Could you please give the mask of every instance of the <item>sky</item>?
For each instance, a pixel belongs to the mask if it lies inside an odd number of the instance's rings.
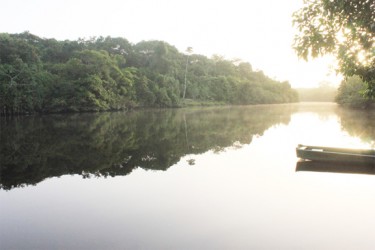
[[[195,54],[200,54],[210,57],[215,54],[223,56],[228,60],[237,59],[250,63],[254,70],[261,70],[270,77],[279,81],[288,81],[294,87],[316,87],[323,82],[329,82],[337,86],[342,78],[335,73],[335,61],[333,57],[326,57],[307,62],[298,58],[292,48],[295,29],[292,25],[292,13],[302,7],[304,0],[171,0],[61,0],[0,0],[1,5],[0,26],[0,32],[11,33],[20,33],[26,31],[44,38],[54,38],[58,40],[75,40],[79,38],[89,38],[95,36],[123,37],[133,44],[143,40],[159,40],[164,41],[176,47],[180,52],[184,52],[187,47],[192,47]]]

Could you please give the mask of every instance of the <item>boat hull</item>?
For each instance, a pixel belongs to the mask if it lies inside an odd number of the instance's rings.
[[[339,162],[356,163],[360,163],[375,164],[375,150],[369,149],[348,149],[342,148],[322,147],[314,146],[298,145],[296,151],[297,157],[306,160],[325,162]]]

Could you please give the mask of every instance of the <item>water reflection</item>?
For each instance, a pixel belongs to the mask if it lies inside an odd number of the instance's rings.
[[[17,187],[36,184],[47,178],[68,175],[78,174],[86,178],[97,176],[105,177],[109,176],[126,175],[138,167],[148,170],[165,170],[180,160],[182,156],[201,154],[210,150],[218,153],[228,147],[240,148],[245,144],[250,144],[254,136],[259,137],[269,128],[277,124],[289,124],[292,113],[317,113],[321,119],[327,119],[333,115],[337,115],[340,119],[342,129],[352,136],[360,138],[368,144],[374,147],[375,137],[375,112],[355,111],[341,109],[333,105],[311,104],[307,105],[280,105],[240,107],[227,107],[196,109],[158,110],[137,111],[128,113],[111,113],[89,114],[59,115],[20,117],[12,119],[0,117],[0,189],[8,190]],[[189,165],[195,165],[195,158],[188,159]],[[305,166],[297,169],[302,170],[310,169]],[[334,165],[325,169],[335,169]],[[321,169],[315,166],[315,170]],[[341,171],[336,168],[336,172]]]
[[[128,113],[112,113],[90,114],[60,115],[21,117],[10,119],[1,118],[0,173],[0,188],[6,190],[27,185],[34,185],[49,177],[55,177],[70,174],[79,174],[86,178],[93,176],[106,176],[126,175],[138,167],[153,170],[165,170],[188,154],[200,154],[209,150],[220,151],[230,146],[241,147],[241,145],[251,143],[253,136],[262,135],[264,131],[276,124],[287,124],[290,120],[291,114],[296,111],[296,106],[290,105],[274,105],[271,106],[237,107],[194,109],[137,111]],[[190,159],[189,164],[194,165],[194,159]]]
[[[350,135],[354,137],[358,137],[365,142],[369,144],[374,148],[375,146],[375,111],[354,110],[338,109],[337,112],[341,120],[341,125],[343,130],[347,131]]]
[[[296,167],[296,171],[322,172],[340,173],[355,174],[365,174],[374,175],[375,173],[375,165],[370,163],[371,164],[361,163],[355,163],[333,162],[324,162],[304,161],[298,161]]]

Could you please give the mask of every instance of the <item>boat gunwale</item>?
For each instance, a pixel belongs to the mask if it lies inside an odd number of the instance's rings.
[[[297,147],[298,150],[310,151],[315,152],[336,153],[349,154],[353,154],[368,155],[375,156],[375,149],[370,149],[350,148],[330,147],[315,146],[300,144]],[[313,150],[316,149],[317,149],[317,151],[315,151]],[[320,151],[318,151],[318,150],[322,150]]]

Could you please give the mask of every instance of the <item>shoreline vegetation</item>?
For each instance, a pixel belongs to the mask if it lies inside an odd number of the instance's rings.
[[[254,71],[250,63],[239,60],[228,60],[221,56],[214,54],[211,58],[193,53],[190,47],[183,53],[178,51],[174,46],[162,41],[142,41],[134,45],[124,38],[96,37],[85,39],[59,41],[54,39],[42,38],[27,32],[16,34],[0,33],[0,115],[47,113],[86,112],[125,110],[143,107],[160,108],[193,106],[271,104],[298,102],[298,94],[287,81],[281,82],[272,79],[260,71]]]

